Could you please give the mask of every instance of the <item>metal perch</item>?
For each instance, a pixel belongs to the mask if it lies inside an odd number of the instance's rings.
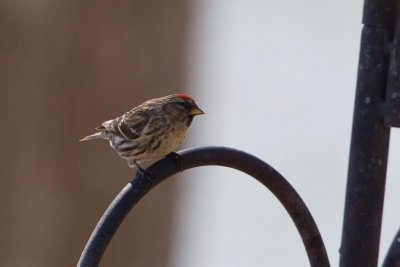
[[[110,205],[98,223],[91,236],[82,254],[78,263],[78,267],[91,267],[98,266],[102,256],[112,237],[125,217],[135,205],[147,192],[158,184],[172,175],[184,170],[196,167],[210,165],[215,165],[228,167],[236,169],[248,174],[256,179],[269,189],[278,199],[287,211],[295,224],[300,234],[307,252],[311,266],[320,267],[330,267],[325,247],[317,227],[308,209],[300,197],[290,184],[279,173],[266,163],[256,157],[244,152],[230,148],[222,147],[201,147],[180,151],[181,159],[167,157],[151,166],[146,170],[152,175],[152,179],[139,175],[132,180],[129,184],[125,186]]]

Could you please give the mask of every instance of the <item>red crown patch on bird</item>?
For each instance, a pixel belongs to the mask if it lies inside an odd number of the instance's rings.
[[[193,99],[191,97],[187,95],[182,93],[178,93],[177,95],[176,93],[176,96],[184,100],[186,100]]]

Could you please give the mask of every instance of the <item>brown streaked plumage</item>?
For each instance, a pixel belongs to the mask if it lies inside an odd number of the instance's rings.
[[[127,160],[129,166],[140,168],[137,161],[154,160],[160,159],[177,149],[184,139],[186,132],[192,121],[194,116],[204,114],[192,98],[185,94],[176,94],[149,100],[118,117],[114,119],[103,122],[101,126],[96,127],[97,132],[82,139],[79,141],[85,141],[95,139],[105,139],[109,141],[112,148],[123,158]]]

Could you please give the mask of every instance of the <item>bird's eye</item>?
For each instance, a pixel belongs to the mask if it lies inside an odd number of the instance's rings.
[[[182,107],[185,107],[185,103],[183,102],[179,102],[176,104]]]

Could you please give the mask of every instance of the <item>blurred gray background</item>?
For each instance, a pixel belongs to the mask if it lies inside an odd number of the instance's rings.
[[[83,143],[77,141],[104,120],[115,117],[148,99],[176,92],[186,92],[193,96],[207,115],[196,118],[183,147],[202,145],[224,145],[244,150],[265,160],[282,173],[298,191],[312,212],[326,244],[332,267],[338,264],[348,156],[361,24],[362,1],[296,1],[226,0],[180,1],[133,0],[84,2],[80,1],[0,1],[0,41],[0,111],[3,115],[0,162],[1,184],[0,190],[1,218],[0,266],[74,266],[93,228],[112,199],[135,173],[103,141]],[[305,250],[290,218],[274,197],[257,182],[235,171],[216,167],[206,167],[188,171],[163,183],[150,193],[133,209],[116,234],[106,252],[100,266],[175,266],[179,267],[262,266],[308,266]],[[381,255],[385,254],[400,223],[398,190],[400,186],[400,132],[396,128],[392,132],[382,236]]]

